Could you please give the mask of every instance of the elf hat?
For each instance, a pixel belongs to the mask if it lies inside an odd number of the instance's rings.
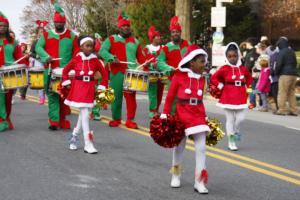
[[[64,11],[58,3],[56,3],[58,2],[54,3],[54,9],[55,11],[53,19],[54,23],[66,23],[66,19]]]
[[[48,21],[36,20],[37,27],[40,28],[44,28],[48,25]]]
[[[186,53],[185,52],[184,56],[180,62],[178,67],[179,67],[180,71],[182,67],[183,66],[192,60],[195,56],[200,55],[204,55],[206,59],[206,63],[207,62],[207,58],[208,56],[206,52],[197,45],[193,44],[193,45],[188,46]]]
[[[128,16],[125,12],[121,12],[118,18],[118,22],[117,24],[118,28],[119,28],[126,25],[130,26],[130,21]]]
[[[160,33],[158,30],[157,32],[154,26],[151,26],[148,31],[148,36],[151,43],[156,36],[160,37]]]
[[[181,27],[179,23],[178,22],[178,16],[175,16],[171,19],[169,29],[170,31],[175,30],[181,31]]]
[[[6,16],[0,11],[0,22],[5,22],[3,23],[9,24],[9,22]]]

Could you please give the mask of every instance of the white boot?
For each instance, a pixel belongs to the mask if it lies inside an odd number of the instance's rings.
[[[90,131],[87,135],[85,132],[84,137],[84,143],[85,141],[84,151],[85,153],[94,154],[98,153],[97,149],[94,147],[93,142],[93,131]]]
[[[238,150],[238,146],[237,148],[235,140],[235,135],[229,135],[228,138],[228,146],[229,150],[233,151],[237,151]]]
[[[202,180],[201,182],[195,181],[194,187],[195,191],[201,194],[208,194],[208,190],[205,186],[204,182]]]
[[[180,179],[180,175],[177,175],[173,174],[172,177],[170,186],[173,188],[179,188],[181,185]]]
[[[79,130],[76,128],[74,128],[73,131],[72,136],[70,140],[70,142],[69,149],[72,150],[76,150],[78,149],[79,141]]]
[[[200,174],[199,176],[199,174],[197,175],[196,173],[196,177],[194,186],[194,190],[199,193],[202,194],[208,194],[208,190],[205,186],[205,183],[209,182],[208,181],[208,173],[206,169],[203,169]]]

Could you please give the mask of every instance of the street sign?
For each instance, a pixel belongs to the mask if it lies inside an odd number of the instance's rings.
[[[226,7],[212,7],[211,10],[211,27],[225,27],[226,25]]]
[[[218,0],[221,1],[223,3],[232,3],[234,1],[232,0]]]
[[[222,44],[213,44],[212,51],[212,66],[215,66],[219,67],[224,65],[225,63],[225,48],[227,47],[220,45]]]

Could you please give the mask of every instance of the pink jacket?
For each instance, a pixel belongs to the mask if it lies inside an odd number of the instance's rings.
[[[262,68],[262,69],[260,73],[259,79],[257,84],[256,87],[257,90],[262,93],[269,93],[271,89],[271,83],[269,78],[270,76],[270,68],[268,67],[266,68]]]

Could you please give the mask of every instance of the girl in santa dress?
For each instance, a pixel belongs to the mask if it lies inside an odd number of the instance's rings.
[[[233,42],[227,45],[225,50],[226,64],[217,70],[217,71],[211,78],[211,83],[217,86],[222,92],[221,96],[217,105],[218,106],[224,109],[226,117],[226,130],[228,138],[228,148],[233,151],[239,150],[235,142],[239,140],[240,134],[240,124],[245,118],[245,110],[248,108],[247,103],[247,94],[246,90],[251,84],[253,80],[250,73],[246,67],[242,65],[241,60],[241,54],[238,45]]]
[[[207,124],[205,109],[203,103],[203,92],[205,83],[205,79],[202,75],[207,59],[207,53],[196,45],[190,45],[174,74],[166,99],[164,107],[163,114],[161,114],[161,118],[166,118],[168,113],[170,114],[174,98],[176,98],[176,114],[186,127],[185,132],[186,137],[181,142],[178,146],[173,149],[173,156],[172,167],[170,171],[172,174],[171,187],[177,188],[181,185],[180,180],[182,168],[181,166],[187,137],[192,135],[195,145],[196,162],[195,173],[195,182],[194,187],[195,191],[204,194],[209,193],[205,186],[207,182],[208,176],[205,166],[206,154],[205,156],[206,146],[206,135],[210,130]]]
[[[94,52],[94,48],[95,44],[94,40],[90,37],[86,36],[82,36],[77,40],[80,46],[81,52],[76,55],[68,64],[63,70],[63,79],[62,86],[66,87],[70,87],[70,91],[67,97],[64,102],[67,105],[74,107],[79,108],[80,111],[78,119],[77,124],[72,133],[72,136],[69,148],[72,150],[77,150],[78,148],[79,134],[82,127],[83,130],[84,144],[84,152],[88,153],[93,154],[97,153],[97,149],[93,146],[93,131],[90,130],[89,125],[89,108],[93,108],[94,104],[95,94],[95,87],[98,81],[94,79],[95,72],[99,71],[102,76],[102,80],[99,86],[98,85],[98,90],[103,90],[107,88],[108,82],[108,75],[104,67],[98,59]],[[69,79],[68,74],[71,70],[75,70],[75,76],[72,81]]]

